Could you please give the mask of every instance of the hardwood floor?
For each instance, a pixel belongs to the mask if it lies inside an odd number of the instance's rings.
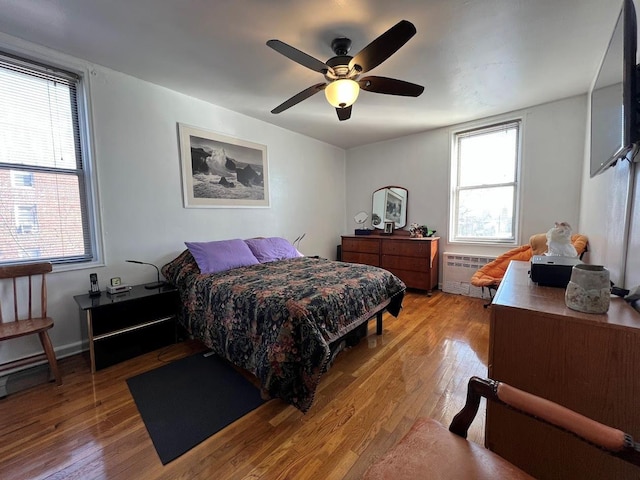
[[[202,349],[198,342],[187,342],[171,346],[91,374],[87,359],[81,355],[60,360],[63,386],[48,383],[10,396],[0,402],[0,476],[4,479],[155,479],[358,479],[371,463],[400,439],[418,416],[430,416],[447,425],[464,403],[468,378],[473,375],[487,376],[489,312],[482,307],[484,300],[436,292],[432,296],[411,292],[405,298],[403,309],[398,319],[385,314],[383,336],[375,336],[375,321],[370,322],[369,335],[356,346],[340,353],[330,371],[323,377],[313,406],[306,415],[278,400],[271,400],[164,467],[159,460],[125,382],[127,378]],[[468,438],[483,444],[485,407],[483,403]]]

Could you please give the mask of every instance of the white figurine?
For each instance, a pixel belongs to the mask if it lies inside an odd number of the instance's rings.
[[[546,235],[548,250],[544,255],[553,256],[577,257],[577,252],[575,248],[571,243],[571,226],[565,222],[560,223],[556,222],[554,227],[549,230]]]

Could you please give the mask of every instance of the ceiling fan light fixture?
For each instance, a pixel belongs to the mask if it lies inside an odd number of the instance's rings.
[[[349,79],[338,79],[328,84],[324,90],[327,101],[336,108],[345,108],[353,105],[358,97],[360,89],[359,85],[356,81]]]

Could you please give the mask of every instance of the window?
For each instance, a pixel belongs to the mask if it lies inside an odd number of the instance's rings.
[[[450,240],[454,242],[515,244],[517,239],[518,197],[518,176],[521,122],[518,120],[454,133],[451,165],[452,169],[452,184]]]
[[[15,217],[16,233],[23,234],[36,232],[37,226],[37,207],[34,205],[27,206],[21,205],[15,206]]]
[[[78,100],[83,87],[81,77],[76,74],[0,52],[0,242],[2,246],[0,265],[37,260],[46,260],[56,263],[92,262],[96,256],[96,249],[93,207],[91,202],[90,177],[87,172],[87,157],[83,148],[86,144],[83,134],[88,130],[83,119],[87,118]]]
[[[11,170],[11,187],[24,187],[28,188],[33,187],[33,172],[23,172]]]

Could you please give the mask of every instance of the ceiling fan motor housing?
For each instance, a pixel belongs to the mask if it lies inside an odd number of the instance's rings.
[[[338,56],[346,56],[350,50],[352,42],[349,38],[344,37],[340,37],[334,39],[331,44],[332,51]]]
[[[329,81],[332,81],[341,78],[349,78],[353,79],[355,75],[350,75],[351,72],[357,75],[357,71],[350,72],[349,63],[353,57],[346,55],[342,55],[340,56],[335,56],[326,61],[325,63],[332,68],[335,75],[333,75],[330,71],[325,74],[325,78]]]

